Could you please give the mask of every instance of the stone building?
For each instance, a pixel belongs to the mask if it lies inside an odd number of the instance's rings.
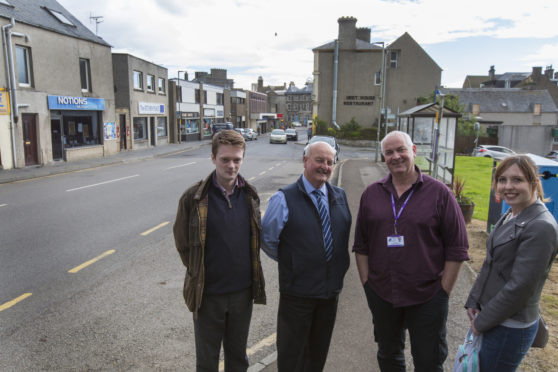
[[[0,25],[8,47],[1,52],[0,63],[4,72],[0,74],[0,163],[4,169],[19,168],[29,165],[44,164],[57,160],[69,161],[90,157],[100,157],[118,152],[119,143],[116,131],[111,47],[108,43],[91,32],[63,7],[54,0],[9,0],[9,2],[0,2]],[[10,102],[9,108],[1,102]]]
[[[313,105],[312,101],[313,87],[313,83],[308,80],[303,88],[297,88],[293,82],[290,83],[289,88],[285,91],[287,111],[286,120],[290,126],[293,122],[297,122],[306,125],[312,120],[312,113]]]
[[[137,149],[164,144],[168,143],[169,124],[168,115],[168,72],[166,68],[128,54],[118,53],[113,53],[112,58],[115,93],[115,101],[117,121],[116,125],[119,131],[119,146],[120,150],[129,149]]]
[[[377,126],[380,113],[384,113],[382,122],[394,115],[416,105],[418,97],[430,95],[440,83],[442,70],[409,34],[405,33],[389,45],[379,42],[371,42],[371,28],[356,28],[357,19],[352,17],[338,18],[339,30],[338,39],[313,49],[314,59],[313,114],[331,124],[341,125],[348,122],[353,118],[363,127]]]

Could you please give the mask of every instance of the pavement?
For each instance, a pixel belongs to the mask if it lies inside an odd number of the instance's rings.
[[[143,149],[122,151],[115,154],[99,158],[84,159],[70,162],[62,161],[57,161],[44,165],[28,166],[24,168],[6,170],[0,169],[0,184],[49,176],[110,165],[142,161],[148,159],[161,156],[166,156],[210,145],[211,139],[199,141],[184,142],[177,144],[167,144]]]
[[[379,371],[376,356],[377,349],[374,341],[371,316],[358,275],[353,255],[351,253],[351,266],[345,278],[345,285],[340,297],[338,313],[325,371]],[[8,170],[0,170],[0,184],[32,179],[116,164],[137,162],[156,157],[171,155],[211,145],[211,139],[177,144],[168,144],[144,149],[123,151],[110,156],[82,160],[71,162],[60,161],[41,166],[31,166],[20,169]],[[376,164],[372,159],[344,159],[337,164],[330,181],[345,189],[353,216],[353,230],[361,193],[367,185],[385,176],[387,169],[383,163]],[[447,324],[448,357],[444,366],[444,371],[452,371],[454,356],[468,329],[469,325],[463,305],[476,275],[469,265],[464,264],[455,287],[450,297],[450,307]],[[251,366],[248,372],[277,372],[276,359],[277,353],[273,352]],[[407,336],[406,357],[408,370],[413,370],[409,343]],[[350,248],[354,234],[351,234]],[[298,141],[302,145],[306,142]],[[363,147],[363,151],[369,151]]]

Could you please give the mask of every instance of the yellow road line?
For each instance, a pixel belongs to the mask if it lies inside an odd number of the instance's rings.
[[[256,179],[256,177],[252,177],[247,180],[249,181],[254,181],[252,180]]]
[[[111,254],[115,253],[115,250],[110,250],[105,252],[99,256],[84,263],[68,271],[70,273],[76,273],[86,267],[90,265]]]
[[[271,334],[271,335],[260,341],[252,347],[247,349],[246,352],[248,356],[255,354],[258,351],[262,348],[266,346],[270,346],[276,342],[276,333]],[[219,366],[219,371],[223,371],[224,369],[224,361],[220,361]]]
[[[267,172],[266,171],[262,171],[264,172],[259,173],[259,175],[263,175]]]
[[[267,170],[270,171],[274,169],[274,167],[272,167]]]
[[[22,301],[28,297],[32,295],[32,293],[24,293],[24,294],[16,298],[1,305],[0,306],[0,312],[9,308],[13,306],[19,302]]]
[[[140,235],[145,236],[157,230],[158,229],[163,227],[169,224],[169,221],[166,221],[152,228],[141,233]]]

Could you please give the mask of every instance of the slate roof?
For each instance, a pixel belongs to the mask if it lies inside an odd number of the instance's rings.
[[[489,76],[485,75],[467,75],[464,82],[462,87],[465,88],[479,88],[482,83],[486,82],[489,78]]]
[[[22,23],[72,37],[111,47],[111,45],[96,35],[86,27],[76,18],[55,0],[6,0],[13,6],[8,6],[0,4],[0,17],[9,19],[14,18],[16,23],[15,31],[17,31],[17,23]],[[47,8],[60,12],[69,20],[74,24],[68,25],[61,22],[46,9]]]
[[[356,49],[359,50],[381,50],[382,48],[381,46],[375,45],[359,39],[356,39]],[[320,50],[333,50],[335,46],[335,41],[332,41],[312,49],[313,51]]]
[[[426,104],[416,106],[409,109],[403,112],[399,113],[398,117],[421,116],[435,116],[438,111],[440,107],[439,104],[431,102]],[[446,107],[444,107],[443,115],[446,117],[458,117],[462,115]]]
[[[479,104],[479,111],[482,113],[502,113],[506,112],[515,113],[532,113],[535,104],[541,104],[541,112],[546,113],[556,113],[558,110],[547,90],[526,90],[518,88],[476,88],[454,89],[444,88],[441,92],[459,96],[459,102],[463,105],[466,112],[472,112],[472,104]]]
[[[313,91],[313,84],[306,84],[305,87],[301,88],[297,88],[295,85],[289,86],[290,87],[286,90],[286,94],[311,94]]]

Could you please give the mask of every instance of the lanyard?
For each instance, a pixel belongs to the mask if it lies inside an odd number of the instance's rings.
[[[414,192],[414,188],[413,188],[404,202],[401,208],[397,214],[396,209],[395,201],[393,195],[394,194],[391,194],[391,198],[392,206],[394,217],[394,228],[396,236],[397,234],[397,226],[398,220],[400,217],[409,200],[413,194]]]

